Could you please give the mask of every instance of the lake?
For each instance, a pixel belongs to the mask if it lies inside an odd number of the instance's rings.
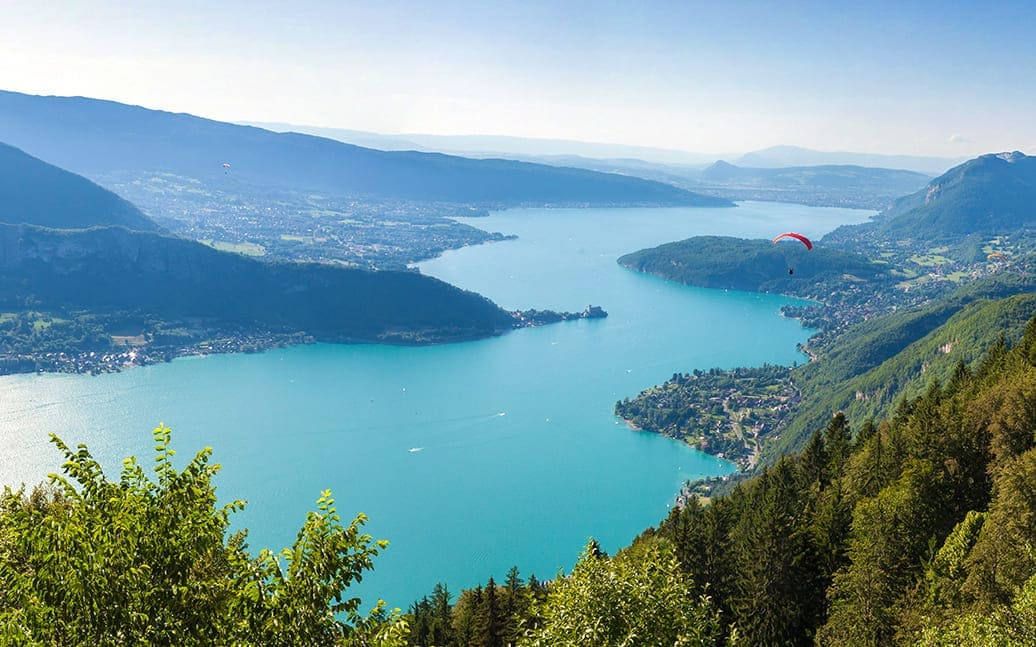
[[[793,301],[777,296],[690,288],[620,268],[614,260],[624,253],[701,233],[766,238],[791,229],[816,238],[841,224],[865,221],[870,211],[747,202],[734,209],[516,209],[466,221],[480,228],[518,235],[518,239],[454,251],[420,265],[421,271],[490,297],[504,307],[582,310],[587,304],[602,305],[611,316],[516,331],[497,338],[443,346],[310,345],[256,354],[190,358],[103,376],[21,375],[0,378],[0,484],[37,483],[61,464],[46,438],[53,431],[72,444],[85,443],[113,474],[123,457],[134,453],[150,464],[151,430],[160,421],[172,426],[179,460],[210,444],[224,469],[217,479],[220,498],[250,501],[234,523],[250,528],[250,546],[279,548],[289,544],[322,489],[332,488],[343,518],[365,511],[370,534],[392,542],[357,590],[369,608],[379,596],[402,608],[443,580],[454,593],[494,576],[499,582],[512,564],[545,580],[572,564],[591,535],[612,552],[663,518],[684,480],[729,473],[731,465],[660,436],[632,431],[613,416],[613,404],[680,371],[802,361],[794,346],[810,334],[796,322],[779,317],[780,306]]]

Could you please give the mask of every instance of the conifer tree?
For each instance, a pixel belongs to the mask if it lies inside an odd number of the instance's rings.
[[[782,459],[774,467],[762,474],[748,490],[746,503],[731,531],[731,547],[735,554],[735,594],[731,604],[736,624],[747,644],[778,644],[801,643],[808,640],[810,623],[816,608],[822,604],[822,593],[818,591],[812,576],[811,552],[794,468],[789,460]]]
[[[851,431],[844,413],[839,412],[834,415],[824,431],[824,445],[828,457],[827,474],[829,479],[841,475],[851,447]]]

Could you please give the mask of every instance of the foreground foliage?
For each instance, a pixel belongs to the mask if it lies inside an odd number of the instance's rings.
[[[576,647],[587,645],[606,647],[632,645],[678,647],[715,644],[721,632],[719,614],[707,595],[694,593],[691,583],[682,571],[671,546],[662,541],[642,541],[609,559],[591,543],[569,576],[561,576],[551,585],[547,599],[532,610],[536,625],[519,644],[531,647]]]
[[[110,482],[84,445],[72,450],[55,436],[52,440],[65,455],[64,476],[51,475],[51,485],[28,494],[5,489],[0,504],[0,643],[32,645],[145,645],[149,644],[320,645],[405,645],[406,624],[380,602],[369,615],[361,615],[359,598],[345,596],[346,588],[373,567],[373,559],[387,544],[361,532],[366,519],[362,514],[343,526],[328,490],[320,496],[316,511],[309,513],[292,547],[277,554],[264,549],[254,558],[247,553],[244,532],[229,534],[230,516],[245,505],[240,500],[218,507],[212,479],[221,466],[209,463],[211,448],[202,449],[180,472],[173,465],[169,429],[161,425],[154,431],[156,455],[153,479],[132,457],[124,460],[119,480]]]

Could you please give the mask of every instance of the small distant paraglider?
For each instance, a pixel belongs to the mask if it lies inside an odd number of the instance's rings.
[[[1001,253],[995,252],[987,255],[987,260],[992,260],[997,259],[1002,260],[1006,260],[1007,256]]]
[[[794,232],[787,232],[777,235],[772,241],[775,246],[781,239],[793,239],[798,241],[806,247],[807,251],[812,251],[813,245],[809,238]],[[788,272],[789,276],[794,274],[794,268],[789,266]]]
[[[224,162],[222,165],[225,175],[228,174],[231,168],[231,164],[228,162]]]

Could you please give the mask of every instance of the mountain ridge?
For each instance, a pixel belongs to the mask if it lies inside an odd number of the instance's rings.
[[[81,97],[45,97],[0,91],[0,139],[58,166],[85,175],[131,169],[170,172],[213,181],[230,172],[238,179],[266,185],[361,196],[504,206],[560,204],[730,206],[728,200],[695,194],[669,185],[626,176],[504,160],[479,160],[433,153],[379,151],[309,135],[273,132],[194,116]]]
[[[890,155],[874,153],[862,153],[846,151],[822,151],[790,145],[778,145],[746,153],[734,161],[738,166],[760,167],[764,168],[771,167],[810,166],[835,164],[910,170],[927,174],[940,174],[967,158],[947,158],[927,156],[901,155]]]

